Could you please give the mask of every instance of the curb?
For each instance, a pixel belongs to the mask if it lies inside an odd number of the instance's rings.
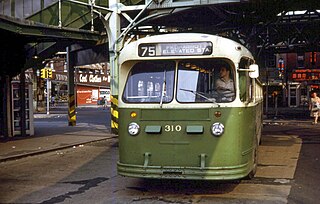
[[[263,123],[263,125],[268,125],[279,126],[286,125],[290,124],[298,126],[307,126],[312,125],[312,120],[305,120],[301,121],[295,120],[264,120]]]
[[[85,142],[82,142],[70,144],[63,146],[59,147],[51,148],[45,150],[41,150],[33,152],[20,154],[12,156],[8,156],[10,157],[0,159],[0,163],[6,162],[9,161],[21,159],[26,157],[38,155],[54,151],[70,148],[70,147],[82,145],[90,143],[97,142],[105,140],[108,140],[113,138],[117,138],[119,136],[115,135],[114,136],[106,137],[102,139],[98,139]]]

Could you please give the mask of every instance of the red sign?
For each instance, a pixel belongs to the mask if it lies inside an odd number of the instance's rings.
[[[98,96],[98,90],[99,88],[83,86],[78,85],[77,88],[77,103],[78,105],[93,104],[97,104]]]
[[[292,72],[292,80],[295,81],[305,81],[316,80],[320,80],[320,70],[316,69],[300,69]]]

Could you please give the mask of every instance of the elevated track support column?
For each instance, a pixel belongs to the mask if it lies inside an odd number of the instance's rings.
[[[68,125],[71,126],[76,126],[76,108],[75,97],[74,74],[74,69],[75,71],[73,64],[70,60],[70,50],[67,46],[66,52],[67,50],[67,60],[68,78],[68,94],[69,98],[68,103]]]
[[[111,68],[111,82],[110,86],[111,90],[111,127],[112,133],[117,134],[118,134],[118,130],[119,126],[118,121],[119,116],[118,111],[118,99],[119,95],[118,90],[119,82],[119,78],[118,73],[119,75],[118,56],[118,42],[117,40],[120,35],[120,21],[119,10],[118,5],[119,7],[120,0],[109,0],[109,6],[112,11],[109,16],[106,17],[106,28],[108,33],[109,43],[109,52]]]
[[[20,96],[20,111],[19,109],[20,117],[20,122],[21,136],[24,137],[26,136],[26,96],[25,98],[26,90],[25,72],[24,69],[20,74],[19,94]]]
[[[11,126],[12,122],[11,108],[11,97],[10,86],[11,88],[10,77],[7,75],[1,75],[0,78],[0,92],[3,96],[2,100],[0,100],[0,138],[5,138],[12,137],[12,130]]]

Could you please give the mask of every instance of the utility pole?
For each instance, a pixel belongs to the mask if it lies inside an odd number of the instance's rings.
[[[41,69],[41,78],[46,79],[46,84],[47,96],[46,100],[47,104],[46,109],[47,114],[50,114],[50,105],[51,89],[51,83],[50,79],[52,76],[52,69],[50,68],[45,68]]]
[[[46,110],[47,114],[50,114],[50,94],[51,96],[50,91],[50,82],[49,78],[46,79],[47,89],[47,106]]]

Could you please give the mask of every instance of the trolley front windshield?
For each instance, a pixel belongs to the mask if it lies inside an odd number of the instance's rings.
[[[123,95],[123,101],[127,103],[170,103],[173,99],[181,103],[193,103],[232,102],[235,97],[234,70],[228,61],[220,59],[215,59],[213,60],[194,60],[172,61],[143,61],[136,64],[131,68],[125,87]],[[177,80],[175,83],[175,73],[177,76]]]
[[[131,103],[160,103],[161,101],[165,103],[172,101],[173,97],[174,81],[174,76],[175,62],[173,61],[170,62],[166,61],[152,61],[148,62],[140,62],[134,65],[131,70],[129,75],[127,81],[123,96],[123,101]]]

